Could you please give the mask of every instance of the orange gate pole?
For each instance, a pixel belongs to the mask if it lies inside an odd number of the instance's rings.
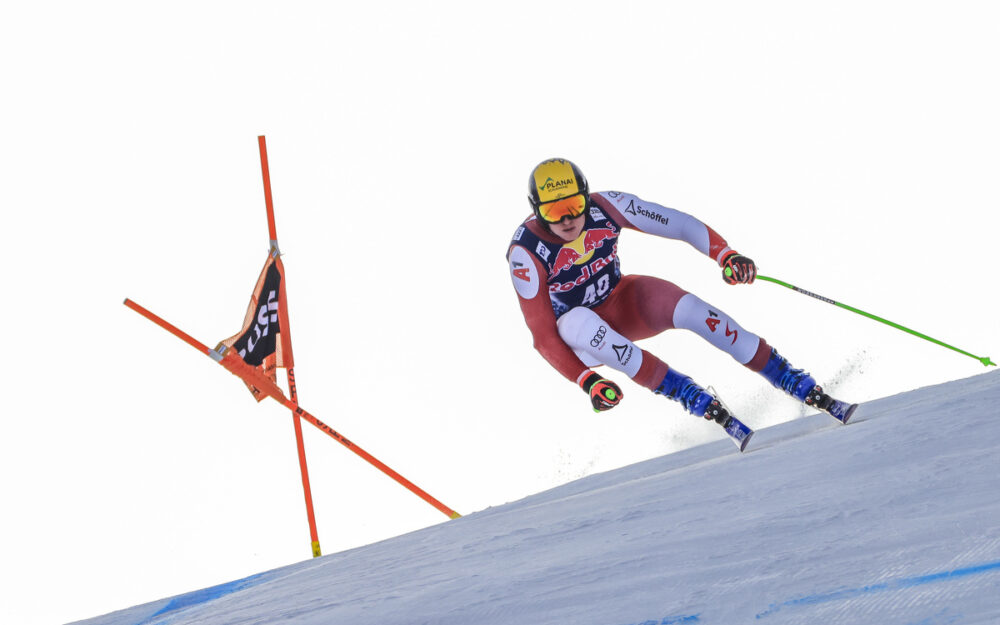
[[[322,556],[318,535],[304,446],[300,416],[292,409],[292,417],[296,441],[311,541],[311,545],[313,557]],[[280,255],[277,239],[265,138],[261,134],[258,139],[269,232],[271,254]],[[286,372],[290,397],[293,404],[297,407],[298,403],[297,391],[294,381],[293,366],[288,366]],[[284,318],[285,324],[281,331],[288,333],[287,346],[291,349],[290,330],[287,326],[288,314],[288,303],[286,297]]]

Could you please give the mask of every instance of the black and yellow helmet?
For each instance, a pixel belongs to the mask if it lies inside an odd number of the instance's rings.
[[[540,213],[540,207],[572,196],[580,195],[585,203],[588,199],[589,191],[587,180],[578,167],[569,160],[554,158],[542,162],[535,167],[529,177],[529,188],[528,199],[537,216],[543,217]]]

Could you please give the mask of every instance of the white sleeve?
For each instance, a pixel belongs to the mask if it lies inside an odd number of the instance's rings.
[[[685,241],[702,253],[718,261],[729,249],[724,239],[708,226],[696,218],[684,212],[644,200],[632,194],[614,191],[597,193],[598,205],[606,204],[616,209],[627,222],[626,225],[643,232],[667,238]]]

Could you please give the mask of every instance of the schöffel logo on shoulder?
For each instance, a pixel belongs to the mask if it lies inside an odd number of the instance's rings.
[[[667,225],[670,219],[654,211],[645,208],[640,205],[637,205],[634,200],[631,200],[628,207],[623,211],[627,214],[642,216],[657,222]]]

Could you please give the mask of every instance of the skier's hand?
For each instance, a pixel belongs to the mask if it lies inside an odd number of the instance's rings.
[[[756,266],[752,259],[732,251],[722,260],[723,276],[724,281],[731,285],[740,284],[750,284],[754,282],[757,274]]]
[[[581,386],[590,396],[593,407],[596,412],[608,410],[617,405],[621,400],[623,396],[622,392],[619,386],[613,382],[603,378],[596,373],[591,373],[581,382]]]

